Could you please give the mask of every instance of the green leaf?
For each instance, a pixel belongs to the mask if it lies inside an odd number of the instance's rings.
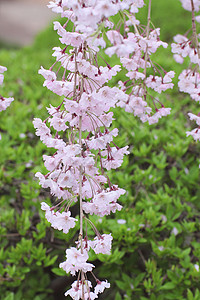
[[[66,276],[67,274],[63,269],[59,268],[52,268],[51,271],[55,274],[59,276]]]
[[[193,294],[190,289],[187,289],[187,300],[194,300]]]
[[[54,264],[58,257],[58,255],[55,256],[51,258],[51,256],[47,256],[44,262],[44,266],[46,267]]]
[[[128,285],[127,283],[122,281],[117,280],[115,281],[117,285],[121,290],[125,291],[127,289]]]
[[[121,296],[118,291],[115,296],[115,300],[122,300]]]
[[[14,293],[10,293],[3,299],[6,300],[14,300]]]
[[[169,290],[174,289],[176,285],[172,282],[168,282],[159,288],[161,289],[159,290]]]

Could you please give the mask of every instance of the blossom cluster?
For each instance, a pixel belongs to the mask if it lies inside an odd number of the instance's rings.
[[[188,69],[183,70],[179,76],[179,80],[178,85],[180,91],[189,94],[191,98],[197,102],[200,102],[200,73],[199,75],[200,60],[199,37],[196,31],[196,22],[199,16],[195,17],[195,12],[199,12],[200,8],[200,0],[181,0],[183,7],[187,10],[191,11],[192,15],[192,35],[190,36],[177,34],[174,38],[174,43],[172,43],[172,51],[174,54],[174,58],[177,62],[182,64],[185,58],[189,58],[190,62]],[[186,132],[187,136],[192,136],[195,141],[200,140],[200,129],[199,114],[197,115],[190,113],[188,115],[191,120],[195,120],[198,127],[192,130]]]
[[[60,41],[63,47],[53,47],[53,55],[57,61],[48,70],[42,67],[38,71],[44,78],[44,86],[62,99],[56,107],[51,105],[47,109],[49,116],[43,121],[36,117],[33,122],[37,135],[46,146],[55,149],[54,155],[43,155],[44,164],[49,173],[45,175],[39,172],[35,173],[42,187],[49,188],[52,195],[56,197],[58,203],[52,207],[43,202],[40,207],[45,211],[45,217],[54,229],[61,230],[66,234],[79,223],[77,219],[71,216],[70,206],[75,204],[80,206],[80,228],[78,240],[76,246],[66,250],[66,260],[59,265],[65,272],[77,277],[70,290],[65,293],[75,299],[94,299],[111,285],[106,281],[100,281],[93,273],[94,265],[88,262],[88,251],[93,251],[97,254],[101,253],[109,255],[111,251],[112,238],[111,234],[100,234],[95,225],[91,222],[89,215],[96,215],[102,217],[121,210],[122,206],[118,201],[121,195],[125,195],[125,190],[112,183],[107,174],[107,170],[116,169],[122,165],[124,155],[129,154],[128,147],[119,148],[113,140],[118,134],[118,128],[111,128],[114,113],[109,109],[119,106],[139,117],[143,122],[156,123],[158,119],[170,113],[170,108],[166,108],[149,92],[160,93],[173,87],[172,79],[174,75],[173,71],[167,72],[161,67],[157,67],[149,57],[162,45],[165,49],[168,45],[159,39],[159,29],[150,29],[150,17],[148,13],[148,22],[146,30],[139,31],[139,21],[135,18],[135,14],[144,4],[144,0],[115,0],[111,1],[103,0],[90,1],[66,0],[55,0],[50,2],[48,6],[62,17],[67,19],[64,25],[54,21],[54,28],[60,37]],[[115,54],[120,57],[121,65],[110,66],[99,54],[99,48],[104,48],[107,55],[111,56]],[[119,82],[118,86],[109,87],[109,81],[120,72],[122,67],[127,70],[126,75],[129,79],[125,82]],[[90,225],[95,233],[94,239],[89,239],[87,229],[83,231],[83,223]],[[120,12],[122,20],[116,25],[112,17]],[[90,272],[97,285],[92,289],[92,282],[88,280],[88,274]],[[66,30],[69,23],[73,23],[72,31]],[[135,33],[130,32],[130,26],[135,28]],[[153,106],[149,102],[150,98]],[[159,103],[160,107],[155,103]]]
[[[180,0],[182,4],[183,8],[189,11],[192,11],[192,7],[191,0]],[[193,0],[194,11],[197,11],[195,12],[199,11],[200,7],[200,1],[198,0]]]
[[[0,96],[0,111],[6,110],[6,109],[11,103],[11,102],[15,99],[11,97],[7,98],[6,98],[1,95]],[[7,69],[7,68],[3,66],[0,66],[0,85],[2,85],[4,80],[4,75],[3,73],[8,70]]]
[[[61,97],[61,102],[55,107],[51,105],[47,109],[49,114],[45,122],[36,117],[33,122],[37,134],[47,147],[56,149],[52,156],[43,155],[45,168],[49,171],[45,175],[39,172],[35,173],[43,188],[49,188],[52,195],[56,197],[58,203],[52,207],[43,202],[40,207],[45,211],[46,219],[50,222],[52,227],[67,234],[69,230],[78,224],[77,219],[71,216],[70,206],[79,203],[80,209],[80,227],[79,236],[76,246],[66,250],[66,260],[59,266],[64,270],[74,276],[77,275],[77,280],[72,284],[72,288],[65,293],[75,299],[95,299],[105,288],[109,288],[110,284],[106,281],[100,281],[93,273],[94,265],[88,262],[88,251],[93,251],[97,254],[110,254],[111,250],[112,238],[111,234],[100,234],[88,215],[94,214],[102,217],[121,210],[122,206],[117,202],[121,195],[125,194],[125,190],[112,183],[106,174],[106,170],[116,169],[122,164],[124,155],[129,153],[128,146],[120,148],[112,141],[118,134],[118,128],[111,128],[114,113],[109,110],[115,107],[120,100],[127,95],[120,88],[107,86],[108,81],[122,69],[119,65],[111,66],[103,60],[100,65],[99,47],[106,47],[103,34],[113,29],[114,23],[108,18],[122,10],[127,9],[134,13],[144,1],[126,1],[51,1],[49,7],[68,20],[63,26],[58,22],[54,22],[54,28],[60,37],[63,47],[55,47],[53,55],[57,61],[47,70],[43,67],[38,71],[44,78],[44,86],[54,93]],[[83,223],[91,225],[95,235],[92,240],[88,238],[87,230],[83,231]],[[67,22],[73,22],[74,27],[72,32],[66,31]],[[87,273],[90,273],[96,283],[93,290]]]
[[[166,71],[152,60],[151,55],[155,53],[160,46],[166,48],[168,45],[160,40],[160,28],[151,29],[150,24],[150,17],[151,1],[149,1],[149,5],[148,22],[146,27],[139,26],[139,21],[135,18],[135,14],[125,11],[122,12],[126,21],[124,25],[124,32],[120,32],[120,30],[110,30],[107,32],[107,36],[112,46],[108,47],[105,51],[107,55],[111,56],[115,54],[119,57],[122,65],[126,72],[127,79],[125,82],[119,81],[120,90],[124,92],[116,106],[124,107],[125,111],[132,113],[140,118],[142,122],[149,122],[149,124],[157,123],[161,117],[170,114],[171,108],[165,108],[163,104],[158,100],[157,95],[168,89],[172,89],[173,87],[172,79],[175,75],[174,71]],[[130,25],[134,26],[136,32],[130,32]],[[143,1],[140,2],[140,8],[144,5]]]
[[[14,99],[15,98],[9,97],[7,98],[3,97],[0,93],[0,112],[6,110],[7,108],[11,103]],[[3,73],[8,70],[7,69],[7,68],[3,66],[0,66],[0,85],[2,85],[4,80],[4,75]],[[0,136],[0,141],[1,139],[1,134]]]

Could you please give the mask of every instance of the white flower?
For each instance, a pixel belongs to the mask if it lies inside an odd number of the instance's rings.
[[[118,219],[117,222],[118,224],[123,225],[121,224],[126,224],[126,220],[122,219]]]
[[[99,238],[100,237],[95,237],[94,241],[89,241],[89,246],[93,249],[96,254],[102,253],[103,254],[108,254],[109,256],[111,249],[112,238],[111,234],[104,234]]]
[[[60,212],[55,212],[52,210],[50,208],[45,202],[42,202],[41,205],[41,209],[44,210],[45,210],[45,216],[48,222],[50,222],[52,227],[55,229],[62,230],[66,234],[68,233],[69,229],[75,227],[75,222],[78,221],[74,218],[70,217],[71,216],[71,212],[70,211],[66,212],[58,213]]]
[[[110,288],[110,283],[107,282],[107,280],[105,281],[100,281],[102,282],[99,281],[96,286],[94,290],[95,294],[102,293],[103,293],[104,289],[106,288]]]
[[[88,258],[88,254],[86,250],[83,251],[83,254],[80,249],[78,251],[75,247],[71,247],[71,248],[66,250],[66,254],[67,260],[59,265],[60,268],[63,268],[68,274],[69,272],[73,275],[80,270],[81,270],[85,273],[89,271],[92,271],[92,269],[94,266],[95,265],[86,262]]]
[[[174,234],[176,236],[178,233],[178,229],[175,227],[174,227],[171,232],[171,234]]]

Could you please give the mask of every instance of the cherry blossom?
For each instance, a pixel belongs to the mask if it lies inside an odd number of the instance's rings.
[[[167,48],[167,43],[161,41],[159,37],[160,35],[160,28],[152,29],[150,27],[150,13],[151,1],[149,1],[148,18],[148,23],[146,29],[142,31],[137,25],[139,24],[135,18],[135,16],[125,13],[124,17],[129,19],[127,22],[127,27],[123,35],[119,31],[112,29],[106,33],[108,38],[113,45],[105,50],[107,55],[111,56],[115,54],[119,57],[123,66],[127,71],[126,75],[129,79],[124,83],[118,82],[122,92],[128,91],[128,97],[123,96],[117,104],[119,106],[124,108],[127,112],[133,113],[140,118],[142,122],[148,122],[151,124],[158,122],[159,118],[163,117],[170,113],[170,109],[166,110],[168,114],[158,114],[157,111],[164,107],[156,97],[152,95],[152,90],[155,92],[160,94],[168,89],[172,89],[173,87],[172,79],[175,75],[173,71],[166,72],[161,66],[154,64],[150,57],[152,53],[155,53],[160,46]],[[131,23],[134,27],[136,32],[129,32],[128,27]],[[136,1],[139,8],[145,4],[140,0],[140,4]],[[147,76],[147,68],[149,74],[151,72],[154,74]]]
[[[112,238],[111,234],[103,234],[103,235],[99,237],[95,237],[95,239],[94,240],[89,242],[90,247],[93,249],[96,254],[102,253],[103,254],[110,254],[111,248],[111,243],[113,238]]]
[[[60,264],[60,268],[64,269],[67,272],[65,273],[69,273],[69,272],[73,275],[80,270],[81,270],[85,273],[89,271],[92,271],[92,269],[94,266],[93,264],[87,263],[88,258],[88,254],[86,250],[82,251],[73,247],[70,247],[72,248],[66,250],[66,257],[67,257],[66,261]]]
[[[95,294],[102,293],[103,293],[104,289],[106,288],[110,288],[110,283],[109,283],[106,281],[100,281],[102,282],[98,281],[96,286],[95,287],[95,291],[94,289],[95,293]]]
[[[116,169],[122,165],[124,155],[129,155],[128,146],[120,148],[115,142],[119,129],[111,127],[114,119],[114,114],[111,110],[118,106],[140,118],[143,122],[156,123],[160,117],[170,114],[170,108],[165,108],[156,97],[151,95],[151,91],[159,93],[173,87],[172,79],[174,75],[173,71],[168,72],[161,68],[157,68],[150,59],[151,54],[156,52],[160,46],[167,48],[167,43],[160,41],[160,28],[151,28],[148,22],[146,30],[140,32],[135,15],[144,4],[144,0],[105,1],[107,0],[85,1],[54,0],[47,5],[55,12],[61,14],[61,18],[67,18],[62,26],[58,21],[54,22],[54,30],[57,30],[62,47],[53,47],[55,62],[48,70],[41,66],[38,73],[44,77],[44,86],[61,98],[55,106],[50,105],[47,109],[48,115],[44,121],[38,118],[34,118],[33,123],[36,130],[36,134],[47,147],[55,149],[52,155],[43,155],[44,164],[47,170],[46,174],[37,171],[36,176],[39,180],[41,186],[49,190],[52,196],[56,198],[56,205],[52,207],[43,202],[40,207],[45,211],[45,217],[54,229],[62,230],[65,234],[78,223],[80,228],[76,248],[72,247],[66,250],[66,260],[59,265],[67,273],[77,275],[77,279],[65,294],[70,296],[74,299],[96,299],[110,284],[106,281],[101,281],[95,277],[93,271],[94,265],[88,262],[89,251],[110,255],[111,251],[112,238],[111,234],[101,234],[91,220],[89,215],[95,214],[102,217],[121,210],[120,197],[127,192],[112,183],[106,174],[107,170]],[[120,64],[112,66],[103,58],[99,55],[99,48],[105,48],[105,52],[111,57],[114,53],[120,57]],[[126,69],[127,81],[118,83],[115,87],[109,87],[109,81],[122,70]],[[115,15],[120,11],[123,16],[120,26],[125,29],[121,33],[110,17]],[[79,206],[79,220],[71,216],[70,208],[76,201]],[[91,282],[86,279],[88,271],[93,276],[97,284],[93,289]],[[91,226],[96,237],[89,237],[84,225]],[[67,26],[69,19],[73,24],[73,30],[69,31]],[[152,68],[152,74],[147,76],[147,68]],[[106,48],[107,38],[112,43]],[[134,24],[134,33],[128,29]]]
[[[10,107],[11,102],[15,99],[11,97],[6,98],[2,96],[1,95],[0,93],[0,112],[6,110],[9,105]],[[3,66],[0,66],[0,85],[2,85],[4,80],[4,75],[3,73],[8,70],[7,69],[7,68]]]
[[[198,128],[196,128],[191,131],[186,131],[186,135],[188,136],[192,136],[195,141],[199,140],[200,142],[200,129]]]
[[[91,282],[87,280],[87,282],[79,280],[80,281],[74,281],[72,285],[72,288],[65,293],[65,296],[70,295],[73,299],[77,300],[82,299],[82,294],[84,294],[84,299],[88,299],[92,300],[98,298],[98,294],[103,292],[105,289],[106,288],[110,288],[110,283],[109,283],[106,281],[97,281],[97,285],[96,285],[93,293],[91,290],[92,286]]]
[[[198,126],[199,125],[200,127],[200,116],[197,116],[191,113],[188,113],[188,117],[189,116],[191,120],[195,120]]]
[[[70,297],[76,300],[82,299],[82,295],[84,294],[84,299],[93,299],[97,298],[95,294],[90,292],[90,289],[92,286],[91,282],[87,280],[87,284],[85,281],[83,283],[80,279],[80,281],[74,281],[72,285],[72,288],[68,290],[65,294],[65,296],[72,296]]]
[[[48,222],[50,222],[52,227],[55,229],[62,230],[66,234],[68,233],[69,229],[75,227],[75,222],[78,220],[69,216],[71,216],[71,212],[70,211],[66,212],[58,213],[60,212],[54,212],[46,203],[42,202],[41,205],[41,209],[44,210],[45,210],[45,216]]]
[[[191,98],[197,102],[200,102],[200,80],[199,69],[200,63],[199,36],[196,30],[196,23],[197,19],[195,16],[195,12],[200,10],[200,0],[181,0],[184,9],[191,11],[192,25],[192,36],[178,34],[174,38],[175,43],[172,44],[172,51],[177,56],[173,56],[178,63],[182,63],[185,57],[188,57],[190,60],[190,64],[187,69],[182,71],[178,78],[179,79],[178,86],[180,91],[189,94]],[[192,136],[195,141],[200,140],[200,132],[199,127],[190,131],[186,131],[186,136]],[[188,113],[189,118],[196,121],[197,125],[200,126],[200,122],[199,113],[197,117],[194,113]]]
[[[184,9],[191,11],[192,11],[191,2],[191,0],[180,0],[182,4]],[[200,1],[198,0],[193,0],[194,5],[194,9],[195,11],[199,11],[200,7]]]

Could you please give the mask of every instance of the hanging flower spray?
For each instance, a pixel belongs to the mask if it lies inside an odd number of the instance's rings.
[[[196,26],[196,22],[200,22],[200,16],[195,16],[195,12],[200,12],[200,0],[181,0],[183,8],[191,12],[192,22],[192,28],[188,30],[188,32],[184,35],[177,34],[174,38],[175,43],[172,44],[172,51],[174,54],[174,58],[178,63],[182,64],[185,58],[189,58],[189,65],[187,69],[183,70],[179,76],[179,80],[178,85],[180,92],[184,92],[189,94],[191,98],[197,102],[200,102],[200,76],[199,72],[200,60],[199,37],[197,33]],[[186,132],[187,136],[191,135],[195,141],[200,140],[200,114],[196,115],[192,113],[188,113],[188,115],[191,120],[195,120],[198,127],[192,130]]]
[[[173,87],[172,80],[174,72],[167,72],[161,67],[157,67],[150,59],[151,53],[155,53],[159,46],[167,47],[166,43],[161,42],[159,38],[159,29],[151,29],[150,20],[151,0],[149,1],[148,22],[146,29],[140,26],[135,14],[144,4],[143,0],[108,1],[104,0],[89,1],[67,0],[50,1],[49,7],[55,12],[60,13],[63,18],[68,18],[63,26],[58,22],[54,22],[54,29],[58,31],[63,48],[57,47],[53,49],[56,62],[47,70],[42,67],[38,72],[45,78],[44,86],[62,98],[58,106],[47,108],[49,115],[45,121],[35,118],[33,123],[36,129],[36,133],[47,147],[54,148],[56,152],[51,156],[43,155],[45,167],[49,172],[45,175],[36,173],[43,188],[50,188],[51,194],[57,198],[57,204],[50,208],[44,201],[40,206],[45,212],[46,219],[50,222],[52,227],[67,234],[69,230],[75,226],[78,220],[71,216],[70,207],[75,201],[79,203],[80,216],[79,220],[80,228],[76,246],[66,250],[66,260],[59,266],[67,272],[77,276],[77,280],[72,284],[72,288],[65,293],[75,299],[94,299],[111,285],[106,281],[100,281],[93,273],[94,265],[88,262],[88,252],[93,251],[97,254],[111,254],[112,234],[101,234],[87,215],[94,214],[101,217],[121,210],[122,206],[117,202],[121,195],[125,194],[125,190],[112,183],[105,171],[121,167],[123,156],[129,154],[127,146],[120,148],[112,141],[118,134],[118,128],[110,129],[113,119],[113,113],[109,109],[119,106],[139,117],[143,122],[147,121],[151,124],[157,122],[159,118],[170,113],[170,108],[165,108],[160,101],[150,94],[150,89],[159,93]],[[106,54],[119,56],[123,66],[127,71],[128,80],[124,82],[120,81],[118,87],[109,87],[108,83],[121,69],[121,65],[110,66],[99,54],[99,48],[106,48]],[[95,237],[91,240],[84,225],[92,227]],[[68,22],[73,22],[73,27],[72,33],[66,30]],[[88,278],[88,273],[91,273],[95,283],[94,288]],[[112,16],[118,14],[119,20],[117,24],[113,21]],[[109,48],[106,44],[105,40],[111,43]],[[152,70],[153,75],[146,75]],[[131,27],[135,32],[130,32]],[[158,102],[161,107],[156,107]],[[58,71],[54,71],[57,66]]]
[[[6,98],[0,94],[0,112],[6,110],[9,105],[10,107],[11,102],[15,99],[12,97],[10,97]],[[2,85],[4,80],[4,75],[3,73],[8,70],[7,69],[7,68],[3,66],[0,66],[0,85]],[[1,134],[0,136],[0,141],[1,139]]]

